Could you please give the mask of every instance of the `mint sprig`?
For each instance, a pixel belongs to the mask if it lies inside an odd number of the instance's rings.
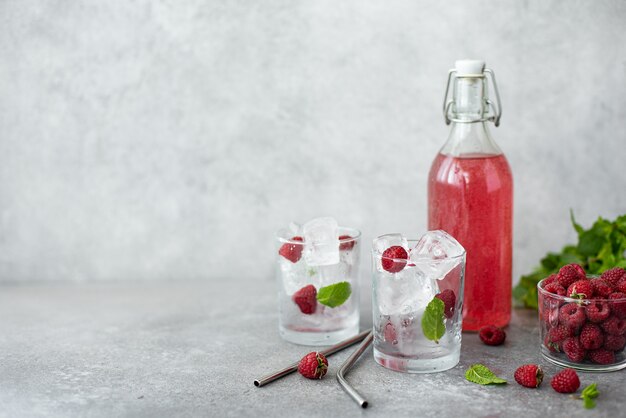
[[[597,383],[592,383],[585,388],[582,392],[580,399],[582,399],[584,408],[588,409],[592,409],[596,407],[596,402],[594,399],[598,397],[599,393],[597,389]]]
[[[438,344],[440,339],[445,333],[445,319],[444,315],[445,305],[443,301],[435,297],[427,306],[422,317],[421,324],[423,333],[426,338]]]
[[[317,293],[317,298],[318,302],[326,306],[333,308],[337,307],[343,304],[350,297],[351,293],[351,287],[350,283],[344,281],[320,288]]]
[[[466,371],[465,376],[466,379],[471,382],[483,385],[498,384],[506,384],[507,381],[498,377],[489,369],[485,366],[481,364],[474,364]]]
[[[617,267],[626,268],[626,214],[619,216],[613,221],[599,217],[589,229],[585,229],[577,223],[572,212],[570,211],[571,223],[578,236],[578,243],[574,245],[567,245],[559,252],[551,252],[541,259],[540,264],[529,274],[521,277],[519,283],[513,291],[514,300],[528,308],[537,309],[537,283],[541,280],[556,272],[564,265],[572,263],[579,263],[588,274],[599,274],[610,268]]]

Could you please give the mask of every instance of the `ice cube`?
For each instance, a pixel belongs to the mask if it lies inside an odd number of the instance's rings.
[[[305,246],[304,250],[306,263],[311,266],[319,266],[330,265],[338,263],[340,258],[339,252],[338,225],[336,219],[329,217],[324,217],[311,220],[305,223],[302,228],[304,236]]]
[[[417,315],[424,311],[426,307],[439,291],[439,287],[437,281],[427,277],[419,271],[411,268],[408,268],[399,273],[386,277],[383,282],[378,283],[376,291],[376,296],[379,310],[382,315],[405,315],[409,312],[413,312]]]
[[[296,222],[292,221],[289,225],[289,231],[291,232],[292,236],[301,236],[302,232],[302,225],[301,225]]]
[[[392,246],[399,246],[403,247],[407,252],[409,249],[408,242],[406,238],[401,234],[397,233],[392,233],[379,236],[379,237],[374,240],[374,246],[377,252],[381,254],[387,249]]]
[[[427,278],[441,280],[445,278],[447,274],[460,264],[463,260],[462,256],[466,250],[450,235],[444,231],[440,230],[426,232],[415,246],[409,253],[409,257],[416,270],[421,271]]]
[[[316,271],[306,266],[305,263],[294,263],[281,257],[279,262],[279,266],[281,271],[280,273],[285,291],[286,295],[292,295],[306,285],[314,283],[314,278]]]

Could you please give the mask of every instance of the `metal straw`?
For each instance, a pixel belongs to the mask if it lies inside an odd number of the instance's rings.
[[[254,381],[254,385],[257,387],[261,387],[281,378],[297,370],[300,360],[299,360],[282,369]],[[366,330],[355,336],[345,340],[323,351],[319,351],[325,356],[329,356],[361,341],[368,336],[368,334],[372,331]]]
[[[342,365],[337,373],[337,379],[342,388],[363,408],[367,408],[369,402],[353,388],[347,381],[344,376],[344,375],[352,366],[373,341],[373,333],[370,331],[361,344],[348,358]]]

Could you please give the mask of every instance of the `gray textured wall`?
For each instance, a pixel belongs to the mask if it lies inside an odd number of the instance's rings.
[[[225,281],[249,276],[270,281],[274,253],[271,233],[291,221],[332,214],[342,223],[362,229],[366,239],[390,231],[422,232],[426,222],[426,178],[429,165],[448,134],[440,113],[446,73],[456,58],[483,57],[498,76],[504,107],[502,126],[492,132],[509,158],[515,176],[515,276],[529,269],[543,253],[575,238],[567,219],[570,207],[586,225],[600,214],[610,218],[626,211],[626,129],[626,2],[620,1],[350,1],[56,1],[3,0],[0,11],[0,281],[206,278]]]

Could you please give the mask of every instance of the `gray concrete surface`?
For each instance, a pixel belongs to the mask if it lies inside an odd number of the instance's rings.
[[[598,407],[592,411],[583,410],[581,401],[554,392],[546,381],[538,390],[524,389],[514,382],[513,373],[518,364],[535,362],[543,364],[549,377],[558,369],[547,364],[539,357],[535,312],[516,310],[504,347],[488,347],[481,344],[476,334],[465,334],[460,365],[447,372],[428,375],[407,375],[387,370],[375,364],[369,349],[349,375],[349,379],[371,401],[370,409],[362,410],[341,390],[332,375],[349,353],[345,351],[330,358],[330,375],[320,381],[309,381],[296,374],[259,389],[253,386],[254,379],[297,359],[310,350],[281,341],[278,335],[274,289],[256,280],[235,281],[224,280],[217,282],[202,281],[135,283],[0,286],[0,417],[161,417],[184,416],[235,417],[243,416],[364,417],[494,417],[623,416],[625,371],[608,374],[581,374],[583,385],[597,381],[601,394]],[[485,364],[512,383],[502,387],[484,387],[464,381],[463,371],[477,361]],[[368,310],[363,309],[364,326],[371,323]]]
[[[426,179],[430,164],[449,133],[440,114],[447,72],[457,58],[482,57],[497,74],[504,108],[501,127],[492,132],[509,158],[515,178],[515,278],[531,269],[547,251],[559,249],[575,237],[568,218],[571,207],[586,226],[598,216],[615,217],[625,209],[623,162],[626,158],[626,48],[626,3],[622,0],[445,0],[299,0],[229,1],[217,0],[1,0],[0,9],[0,281],[143,279],[261,279],[271,274],[271,233],[290,222],[328,215],[363,231],[365,241],[383,233],[402,231],[418,235],[426,226]]]

